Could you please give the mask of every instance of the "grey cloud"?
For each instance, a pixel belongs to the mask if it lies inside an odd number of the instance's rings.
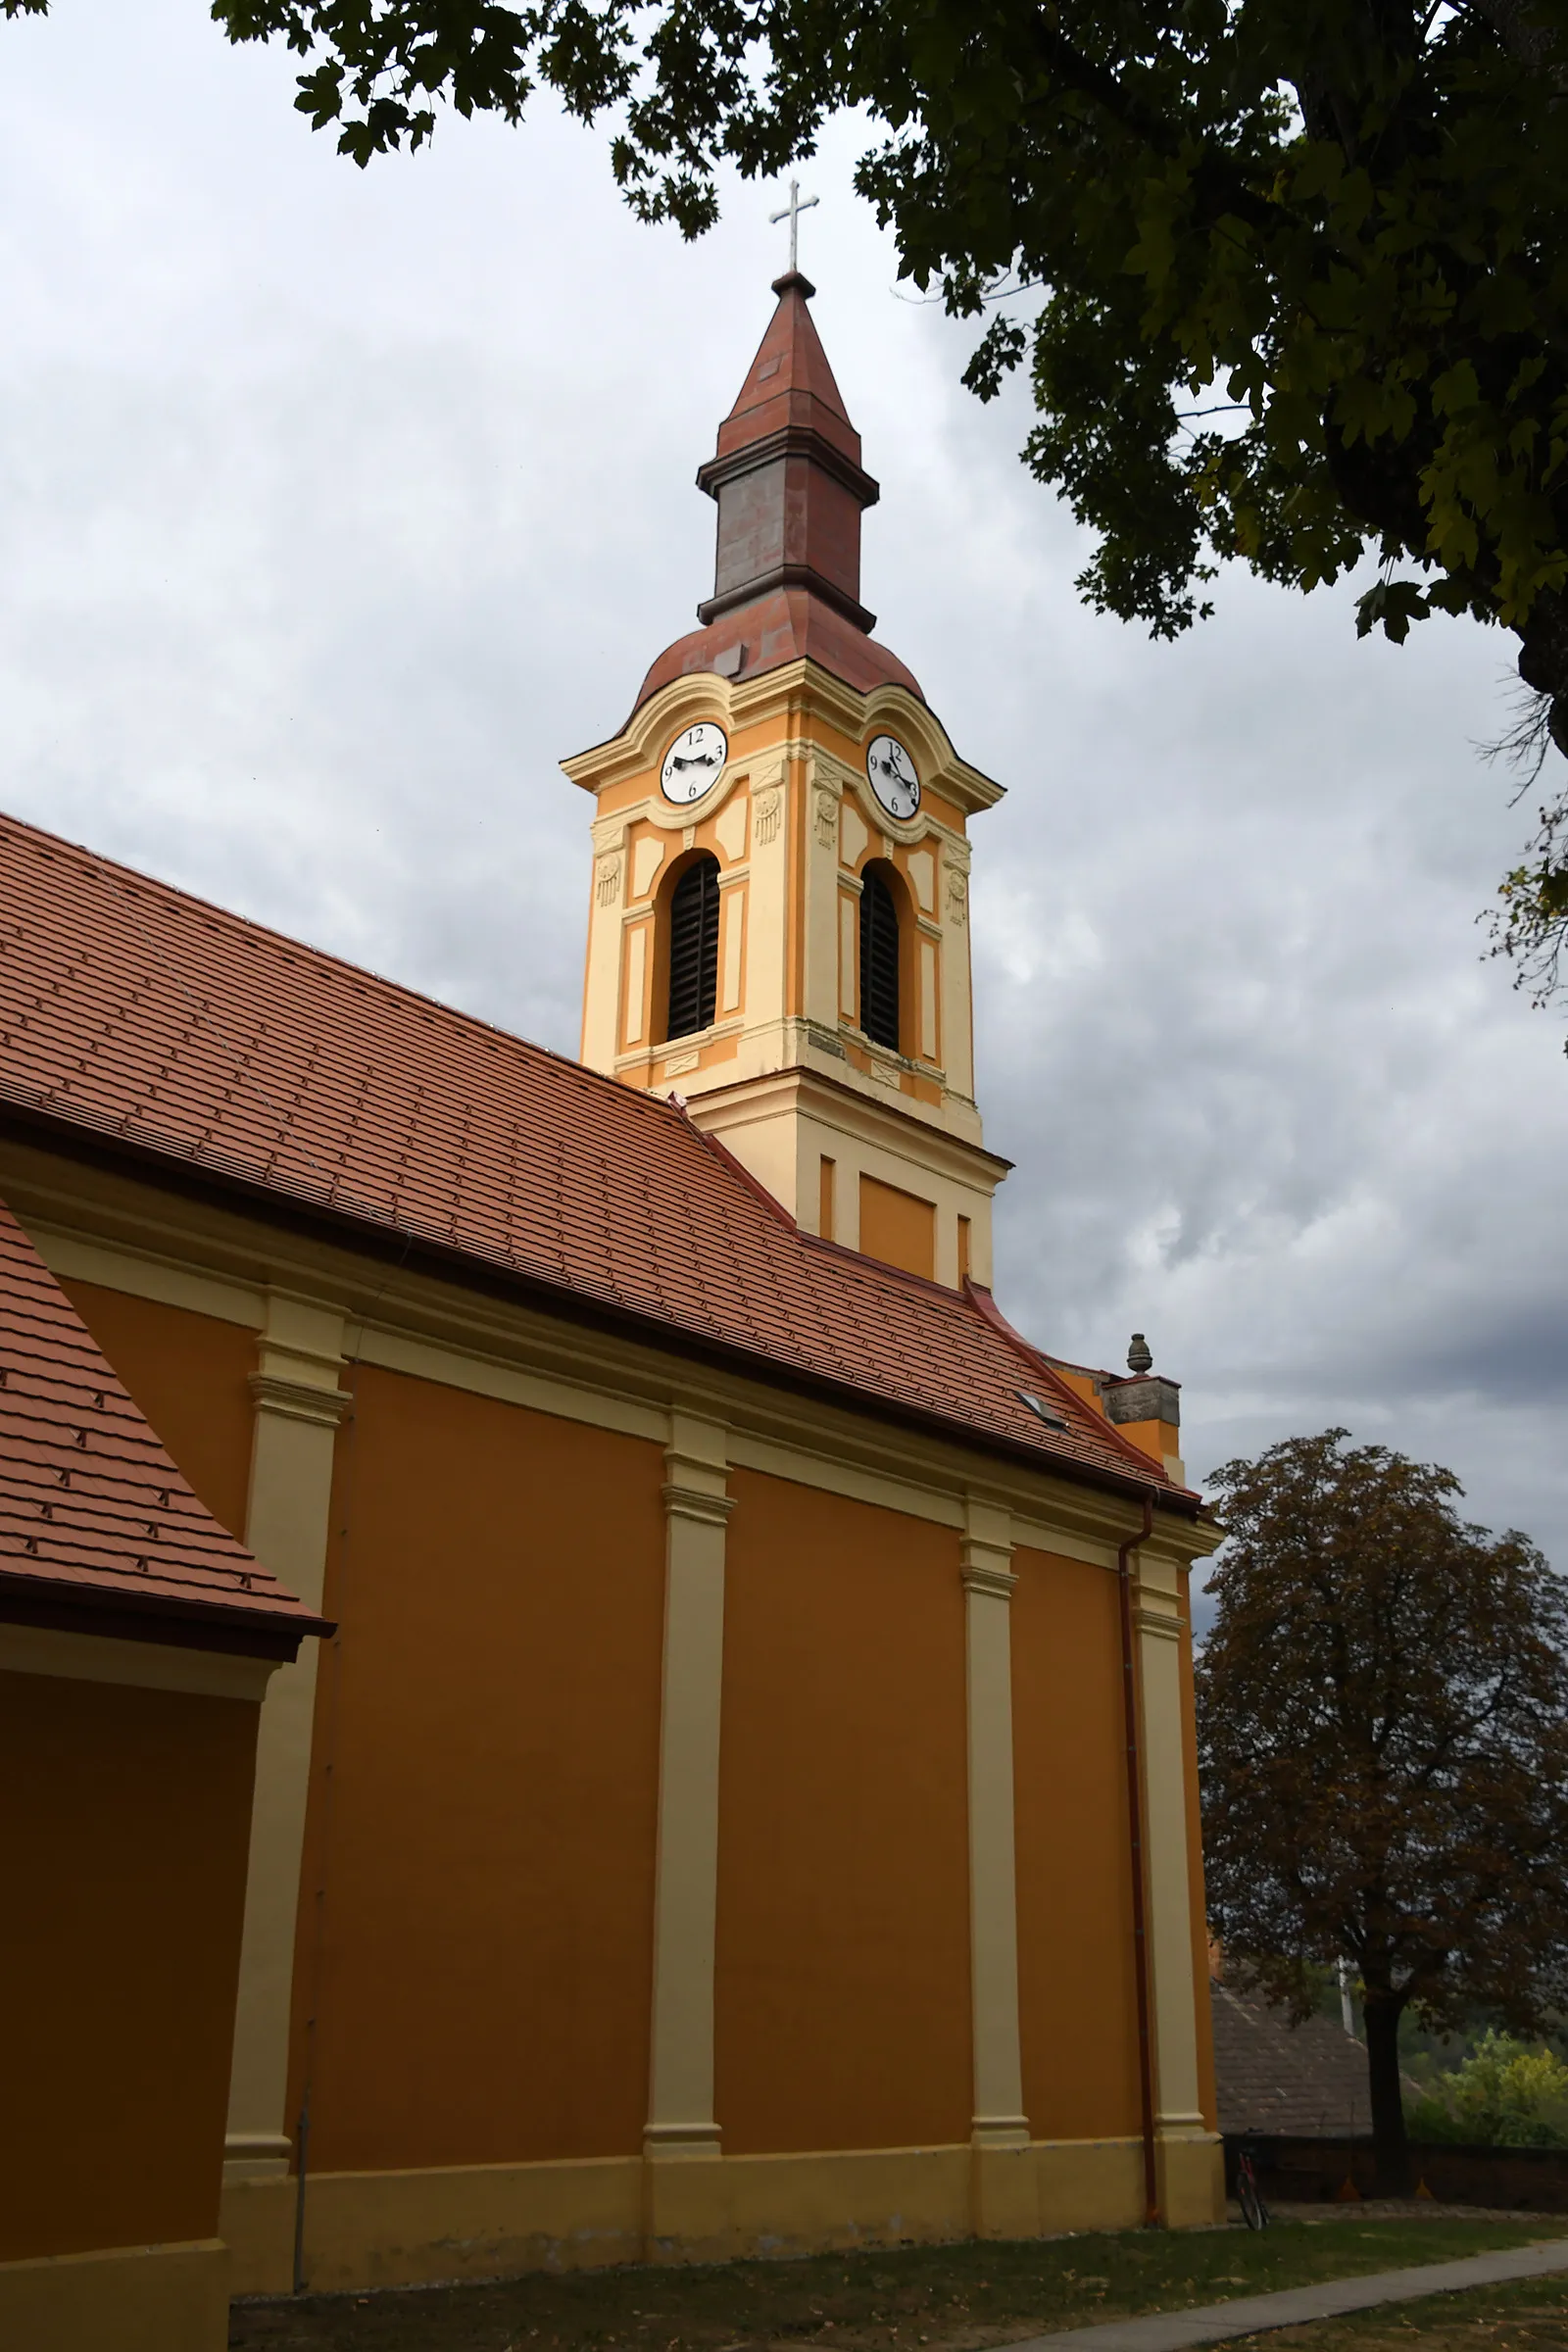
[[[543,116],[521,134],[451,123],[431,154],[356,173],[293,116],[287,59],[228,49],[186,0],[81,0],[69,16],[0,27],[0,296],[10,324],[0,393],[0,796],[11,808],[562,1049],[574,1049],[587,876],[586,805],[556,762],[618,727],[645,668],[710,585],[712,510],[691,483],[764,324],[779,253],[766,191],[736,190],[718,233],[693,251],[625,218],[595,141]],[[1302,602],[1227,577],[1217,619],[1170,649],[1083,612],[1072,591],[1083,540],[1019,466],[1020,395],[982,411],[956,386],[964,330],[892,292],[892,255],[847,185],[857,138],[844,126],[808,177],[825,201],[802,227],[820,327],[884,498],[866,520],[866,597],[965,754],[1009,788],[975,829],[974,932],[980,1086],[990,1140],[1018,1162],[999,1200],[999,1290],[1012,1319],[1060,1352],[1116,1363],[1135,1325],[1183,1384],[1190,1467],[1333,1421],[1453,1466],[1485,1520],[1520,1524],[1568,1560],[1562,1435],[1567,1082],[1556,1020],[1533,1015],[1481,955],[1475,920],[1527,829],[1470,747],[1502,727],[1504,640],[1434,622],[1401,650],[1354,643],[1346,586]]]

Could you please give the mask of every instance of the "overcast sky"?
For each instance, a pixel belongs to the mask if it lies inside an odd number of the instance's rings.
[[[616,730],[652,657],[688,627],[710,583],[713,509],[692,484],[767,320],[784,251],[775,188],[731,190],[722,225],[697,248],[636,224],[618,203],[598,139],[541,111],[520,132],[450,121],[426,152],[355,170],[294,113],[287,56],[226,45],[195,0],[56,0],[52,19],[0,24],[0,802],[11,810],[562,1050],[576,1051],[590,807],[555,763]],[[1513,995],[1475,923],[1529,829],[1474,748],[1506,724],[1510,639],[1435,619],[1402,648],[1355,643],[1348,585],[1302,601],[1227,574],[1214,619],[1172,649],[1080,609],[1071,586],[1086,545],[1016,460],[1028,417],[1017,398],[983,410],[957,384],[968,336],[896,286],[893,251],[849,187],[858,137],[846,124],[803,179],[823,201],[801,224],[817,321],[883,500],[866,520],[863,595],[964,755],[1009,789],[973,829],[979,1086],[989,1144],[1018,1162],[999,1200],[998,1297],[1012,1319],[1051,1349],[1115,1366],[1135,1326],[1183,1388],[1189,1470],[1334,1422],[1455,1469],[1484,1522],[1521,1525],[1567,1566],[1563,1202],[1568,1089],[1561,1021]]]

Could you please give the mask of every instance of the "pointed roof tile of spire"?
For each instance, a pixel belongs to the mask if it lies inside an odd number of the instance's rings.
[[[772,282],[779,302],[731,411],[719,428],[715,455],[721,460],[789,426],[813,431],[858,468],[861,458],[860,437],[852,424],[808,305],[816,288],[797,270]]]

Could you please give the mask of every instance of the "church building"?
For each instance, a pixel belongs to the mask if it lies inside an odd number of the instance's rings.
[[[716,576],[694,630],[658,656],[616,733],[563,763],[583,794],[589,903],[580,1060],[562,1057],[11,819],[0,822],[0,1195],[192,1499],[298,1625],[268,1660],[235,1954],[226,2127],[206,2159],[233,2291],[331,2289],[564,2267],[1216,2220],[1224,2208],[1214,2110],[1192,1702],[1188,1569],[1219,1540],[1179,1460],[1178,1391],[1136,1348],[1127,1377],[1067,1363],[1013,1330],[993,1297],[992,1200],[1009,1165],[986,1147],[973,1078],[969,826],[1003,792],[965,760],[861,602],[860,517],[878,497],[794,269],[699,483],[717,505]],[[136,2263],[145,2138],[131,2109],[77,2253]],[[51,1649],[0,1646],[43,1701]],[[174,2082],[190,2056],[170,2014],[158,2061]],[[24,1604],[0,1548],[0,1631]],[[154,1638],[121,1606],[108,1649]]]

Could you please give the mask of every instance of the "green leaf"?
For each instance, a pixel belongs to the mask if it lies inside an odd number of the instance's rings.
[[[1437,415],[1452,415],[1479,406],[1481,399],[1480,387],[1474,365],[1468,358],[1458,362],[1435,378],[1431,392],[1432,407]]]
[[[1389,639],[1397,645],[1405,641],[1412,621],[1427,617],[1431,609],[1429,600],[1415,584],[1408,581],[1383,580],[1357,601],[1356,636],[1363,638],[1380,624]]]

